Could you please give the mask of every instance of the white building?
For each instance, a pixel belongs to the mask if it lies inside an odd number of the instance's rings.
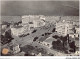
[[[69,34],[70,37],[74,38],[74,34]]]
[[[65,20],[62,21],[64,22],[60,22],[56,23],[56,31],[60,34],[64,36],[72,32],[72,26],[73,28],[72,24],[65,22]]]
[[[6,29],[7,25],[2,25],[2,29]]]
[[[30,15],[26,16],[27,15],[23,16],[22,17],[22,24],[24,24],[26,25],[26,22],[29,26],[29,29],[37,27],[44,26],[45,24],[46,23],[42,20],[46,20],[42,17],[42,19],[40,16],[36,15]],[[23,26],[24,26],[25,25],[23,25]]]
[[[24,15],[23,17],[22,15],[22,23],[24,24],[29,22],[27,21],[31,21],[29,20],[30,16],[28,16]]]
[[[43,45],[49,48],[53,47],[52,46],[52,42],[57,40],[52,38],[53,37],[49,37],[44,41],[42,43]]]
[[[26,27],[21,27],[23,28],[11,28],[12,35],[17,36],[18,36],[24,33],[25,29],[26,31],[28,30],[24,28]]]
[[[78,56],[80,53],[80,51],[76,51],[75,54],[76,55]]]
[[[78,33],[79,35],[80,31],[80,28],[74,28],[76,29],[76,33]]]
[[[17,44],[13,45],[13,53],[15,54],[19,52],[20,52],[20,50],[19,45],[15,45]]]

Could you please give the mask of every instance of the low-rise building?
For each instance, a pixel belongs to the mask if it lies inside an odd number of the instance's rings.
[[[79,37],[79,34],[77,33],[76,32],[75,37]]]
[[[20,49],[18,44],[14,44],[13,47],[13,54],[15,54],[21,51],[20,50]]]
[[[12,35],[17,36],[18,36],[24,33],[25,29],[27,31],[26,27],[16,28],[12,27],[14,28],[11,28]]]
[[[44,41],[43,40],[42,44],[49,48],[53,47],[52,46],[52,42],[57,40],[51,37],[49,37]]]
[[[79,34],[80,32],[80,28],[74,28],[76,29],[76,33]]]
[[[77,56],[79,56],[80,52],[80,51],[76,51],[75,54]]]
[[[68,35],[72,38],[74,38],[74,34],[70,34]]]
[[[79,28],[75,28],[76,32],[75,34],[74,32],[69,34],[69,36],[73,38],[78,37],[79,37],[80,28],[79,30]]]

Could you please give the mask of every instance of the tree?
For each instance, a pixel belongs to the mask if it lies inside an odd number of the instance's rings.
[[[74,40],[73,42],[69,43],[70,49],[71,47],[74,53],[76,49],[76,48]]]
[[[53,28],[52,32],[55,32],[55,28]]]
[[[21,21],[18,22],[19,24],[23,22]]]
[[[34,33],[38,30],[33,30],[32,34],[33,33]]]
[[[37,37],[36,37],[32,40],[35,41],[39,38]]]
[[[60,37],[57,35],[53,36],[52,37],[56,39]]]
[[[43,53],[41,54],[46,54],[47,53],[46,49],[42,48],[38,48],[37,51]]]

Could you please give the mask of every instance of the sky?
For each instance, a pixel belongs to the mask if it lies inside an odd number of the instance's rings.
[[[16,16],[29,15],[41,15],[54,16],[79,16],[79,2],[77,1],[1,1],[1,15],[4,16]]]

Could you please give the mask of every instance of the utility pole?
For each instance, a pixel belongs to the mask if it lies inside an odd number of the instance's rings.
[[[76,31],[75,26],[74,28],[74,41],[73,42],[74,46],[73,50],[74,48],[74,53],[76,49],[75,48],[75,41],[76,37],[75,39]]]
[[[66,37],[67,41],[67,53],[71,53],[68,51],[70,50],[69,41],[69,34],[67,34],[67,39]]]

